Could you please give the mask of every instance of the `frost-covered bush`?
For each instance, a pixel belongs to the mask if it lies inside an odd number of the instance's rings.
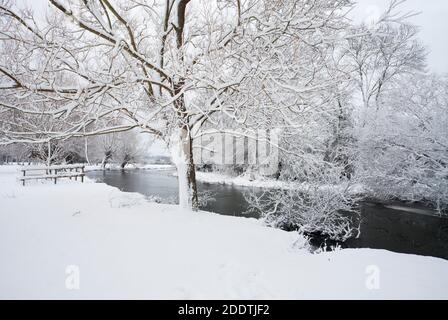
[[[355,199],[345,190],[337,186],[316,186],[307,186],[304,190],[293,189],[273,190],[265,192],[262,196],[256,196],[252,193],[248,198],[251,205],[251,210],[260,213],[268,225],[283,228],[290,230],[297,230],[301,233],[306,234],[317,234],[327,236],[334,240],[345,240],[357,234],[356,218],[353,214],[355,211]]]
[[[360,130],[358,134],[358,148],[357,175],[367,188],[371,196],[382,199],[397,199],[409,201],[419,201],[431,203],[441,214],[448,209],[448,83],[446,79],[430,76],[424,77],[420,75],[417,79],[413,77],[396,87],[391,89],[388,94],[384,96],[381,108],[368,113],[369,121]]]
[[[258,213],[263,217],[266,223],[272,226],[298,231],[304,234],[318,234],[334,240],[345,240],[350,237],[358,235],[358,227],[356,221],[356,204],[359,198],[353,191],[352,184],[347,174],[346,146],[349,142],[341,133],[343,128],[334,129],[338,122],[338,115],[335,114],[334,118],[328,118],[328,122],[320,121],[313,124],[308,117],[307,130],[286,133],[281,144],[281,172],[280,179],[284,181],[284,188],[267,190],[260,194],[252,191],[247,197],[251,211]]]

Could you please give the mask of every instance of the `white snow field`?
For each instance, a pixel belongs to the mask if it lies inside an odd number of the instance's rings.
[[[67,181],[54,185],[50,183],[36,183],[23,187],[16,181],[17,167],[0,165],[0,299],[34,298],[85,299],[281,299],[439,299],[448,298],[448,261],[435,258],[400,254],[379,250],[342,250],[330,253],[312,254],[303,248],[304,240],[295,234],[265,227],[259,220],[229,217],[204,212],[194,213],[182,211],[175,206],[148,203],[140,194],[124,193],[115,188],[102,184]]]

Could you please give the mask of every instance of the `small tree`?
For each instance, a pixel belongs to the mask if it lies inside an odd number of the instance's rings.
[[[389,22],[380,25],[374,30],[364,25],[359,28],[363,36],[351,38],[347,40],[347,47],[345,53],[348,62],[353,68],[351,74],[357,91],[357,95],[361,98],[363,110],[361,108],[361,126],[365,125],[370,119],[365,118],[371,109],[375,110],[374,114],[382,107],[383,103],[382,98],[383,94],[401,80],[402,76],[414,73],[423,70],[425,66],[426,50],[417,37],[418,33],[418,27],[408,24]]]
[[[137,161],[141,153],[140,147],[137,138],[136,133],[131,131],[131,132],[120,133],[118,139],[117,161],[118,161],[121,169],[124,169],[129,163]]]

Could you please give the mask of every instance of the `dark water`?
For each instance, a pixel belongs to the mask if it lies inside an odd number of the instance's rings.
[[[174,171],[168,170],[112,170],[108,171],[95,171],[87,172],[88,177],[94,179],[98,182],[103,182],[109,185],[116,187],[125,192],[137,192],[149,196],[155,196],[159,197],[165,202],[177,202],[178,190],[178,185],[177,178],[173,175]],[[201,206],[201,209],[226,215],[239,216],[248,209],[248,205],[244,197],[244,191],[249,190],[249,188],[220,184],[198,183],[198,189],[199,193],[210,193],[214,199]],[[245,217],[258,217],[254,215],[244,214]]]
[[[448,219],[437,216],[436,213],[429,210],[422,212],[410,212],[404,211],[412,208],[401,205],[399,210],[396,208],[388,208],[381,204],[369,203],[363,203],[361,210],[361,235],[359,239],[353,239],[346,241],[345,246],[352,248],[370,248],[385,249],[397,252],[422,255],[433,256],[448,259]]]
[[[372,203],[363,203],[361,207],[361,235],[359,239],[351,239],[340,245],[347,248],[363,248],[384,249],[397,252],[439,257],[448,260],[448,219],[439,217],[432,211],[424,208],[408,207],[401,205],[384,205]],[[88,172],[87,175],[99,182],[103,182],[127,192],[136,192],[151,196],[158,196],[164,201],[176,201],[177,193],[177,180],[172,171],[140,170],[117,170],[113,171],[98,171]],[[203,205],[202,209],[226,215],[230,215],[250,217],[251,216],[243,213],[249,208],[243,193],[249,188],[229,185],[199,183],[198,188],[200,192],[212,193],[215,200]]]

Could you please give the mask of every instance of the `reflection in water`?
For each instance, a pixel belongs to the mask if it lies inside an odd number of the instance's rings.
[[[174,171],[170,170],[113,170],[109,171],[96,171],[88,172],[87,175],[98,182],[103,182],[109,185],[116,187],[125,192],[137,192],[149,196],[156,196],[169,203],[177,201],[178,193],[178,187],[177,178],[173,175]],[[198,183],[198,193],[205,192],[210,193],[215,201],[210,201],[200,209],[226,215],[252,217],[257,217],[253,215],[243,214],[248,209],[248,205],[244,197],[244,191],[249,189],[229,185],[225,185],[205,183]]]
[[[385,249],[397,252],[434,256],[448,259],[448,219],[432,215],[431,211],[414,208],[404,212],[394,205],[385,206],[371,203],[363,203],[361,213],[362,221],[360,238],[347,241],[341,246],[352,248],[366,248]],[[140,170],[117,170],[113,171],[98,171],[88,172],[89,177],[112,186],[116,187],[125,192],[138,192],[150,196],[157,196],[166,201],[172,201],[177,198],[177,180],[172,171]],[[228,185],[199,183],[198,188],[200,192],[211,192],[215,200],[202,207],[203,210],[229,215],[249,217],[244,213],[248,207],[243,194],[248,188]]]

